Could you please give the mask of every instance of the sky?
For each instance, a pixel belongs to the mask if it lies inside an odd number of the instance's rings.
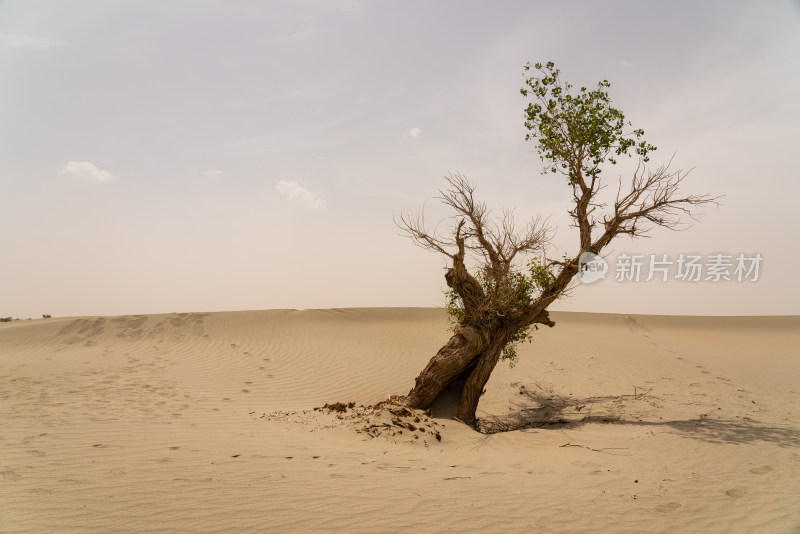
[[[566,215],[572,194],[562,178],[541,175],[542,164],[531,143],[524,140],[522,72],[525,62],[553,61],[576,87],[608,79],[614,105],[659,148],[651,162],[689,171],[683,191],[724,195],[718,207],[705,208],[683,231],[655,230],[647,240],[618,239],[604,252],[610,266],[606,280],[578,285],[551,309],[594,312],[699,315],[800,315],[800,250],[797,243],[800,122],[800,2],[644,2],[416,1],[63,1],[5,0],[0,9],[0,317],[103,315],[259,309],[443,305],[445,257],[415,247],[396,227],[396,217],[425,208],[430,222],[447,219],[435,198],[446,174],[459,171],[477,186],[476,194],[497,212],[512,208],[521,220],[541,214],[556,228],[552,250],[575,252],[579,240]],[[646,282],[649,260],[666,255],[674,270],[681,255],[698,255],[707,269],[713,255],[763,259],[745,279],[684,281],[674,271]],[[624,255],[643,257],[642,280],[616,281]],[[624,162],[604,174],[612,186],[630,179],[631,162]]]

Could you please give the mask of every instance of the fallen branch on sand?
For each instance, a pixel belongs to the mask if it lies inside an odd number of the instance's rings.
[[[597,449],[578,444],[574,444],[570,442],[559,446],[560,448],[569,447],[575,447],[587,449],[596,452],[605,452],[611,450],[627,450],[627,447],[623,448],[619,447],[610,447]]]

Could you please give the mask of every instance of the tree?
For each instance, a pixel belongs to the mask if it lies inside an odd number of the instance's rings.
[[[643,129],[624,131],[629,125],[621,111],[611,106],[608,81],[599,82],[595,91],[582,87],[576,92],[560,78],[560,71],[552,63],[525,65],[522,95],[530,100],[525,112],[526,140],[533,141],[544,164],[543,174],[563,175],[572,192],[574,205],[568,211],[573,226],[578,229],[579,243],[573,255],[557,259],[548,258],[546,253],[553,231],[538,217],[519,230],[512,212],[506,210],[494,217],[484,203],[475,199],[475,186],[458,173],[445,177],[447,187],[440,191],[440,201],[453,211],[453,225],[444,232],[428,230],[423,214],[400,216],[399,226],[415,244],[448,257],[446,274],[448,310],[452,323],[452,336],[420,373],[404,402],[412,408],[426,409],[447,389],[454,390],[460,399],[454,415],[464,423],[475,426],[477,405],[493,370],[502,358],[514,363],[517,343],[531,339],[531,328],[538,329],[538,325],[555,326],[547,311],[549,306],[568,291],[579,268],[579,257],[585,253],[598,254],[618,236],[641,237],[657,226],[678,230],[683,215],[694,219],[695,208],[717,200],[709,195],[679,195],[679,188],[688,173],[670,170],[670,162],[651,171],[646,164],[655,148],[643,139]],[[610,206],[598,200],[598,194],[602,189],[601,170],[624,155],[636,156],[640,161],[626,189],[620,180],[616,198]]]

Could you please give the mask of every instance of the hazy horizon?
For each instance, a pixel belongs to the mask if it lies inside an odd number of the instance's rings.
[[[708,208],[684,231],[655,230],[650,239],[616,241],[607,252],[610,263],[625,253],[710,256],[716,254],[762,256],[758,281],[601,282],[580,286],[551,309],[590,312],[697,315],[800,315],[799,250],[791,245],[800,188],[794,155],[800,135],[800,5],[797,1],[646,4],[635,2],[549,4],[521,2],[237,2],[0,2],[0,66],[7,77],[0,89],[0,251],[0,317],[99,315],[231,310],[442,306],[444,258],[417,248],[400,234],[392,218],[425,207],[432,222],[445,215],[433,200],[447,172],[459,172],[470,179],[491,208],[514,208],[519,217],[545,216],[558,228],[555,246],[574,252],[578,240],[566,216],[571,194],[561,177],[540,175],[541,163],[531,143],[524,141],[522,71],[525,61],[554,61],[571,84],[591,86],[608,78],[614,103],[658,148],[652,164],[662,164],[674,155],[673,167],[692,171],[683,190],[723,196],[719,208]],[[606,172],[610,190],[631,172],[627,162]]]

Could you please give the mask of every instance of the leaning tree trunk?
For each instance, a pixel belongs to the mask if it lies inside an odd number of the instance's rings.
[[[455,415],[460,420],[471,425],[475,422],[478,403],[493,370],[510,338],[510,332],[504,330],[484,331],[468,326],[461,326],[445,345],[434,356],[416,379],[415,385],[406,398],[406,402],[413,408],[426,409],[453,383],[463,379]]]
[[[477,359],[475,365],[470,369],[462,390],[460,399],[455,416],[468,425],[473,425],[476,421],[476,411],[485,386],[489,379],[502,354],[503,350],[509,341],[510,337],[510,331],[501,330],[493,332],[490,342]]]
[[[461,325],[447,343],[432,358],[416,379],[415,385],[407,396],[406,401],[412,408],[427,409],[451,382],[463,374],[473,361],[484,351],[489,339],[487,333],[470,326]]]

